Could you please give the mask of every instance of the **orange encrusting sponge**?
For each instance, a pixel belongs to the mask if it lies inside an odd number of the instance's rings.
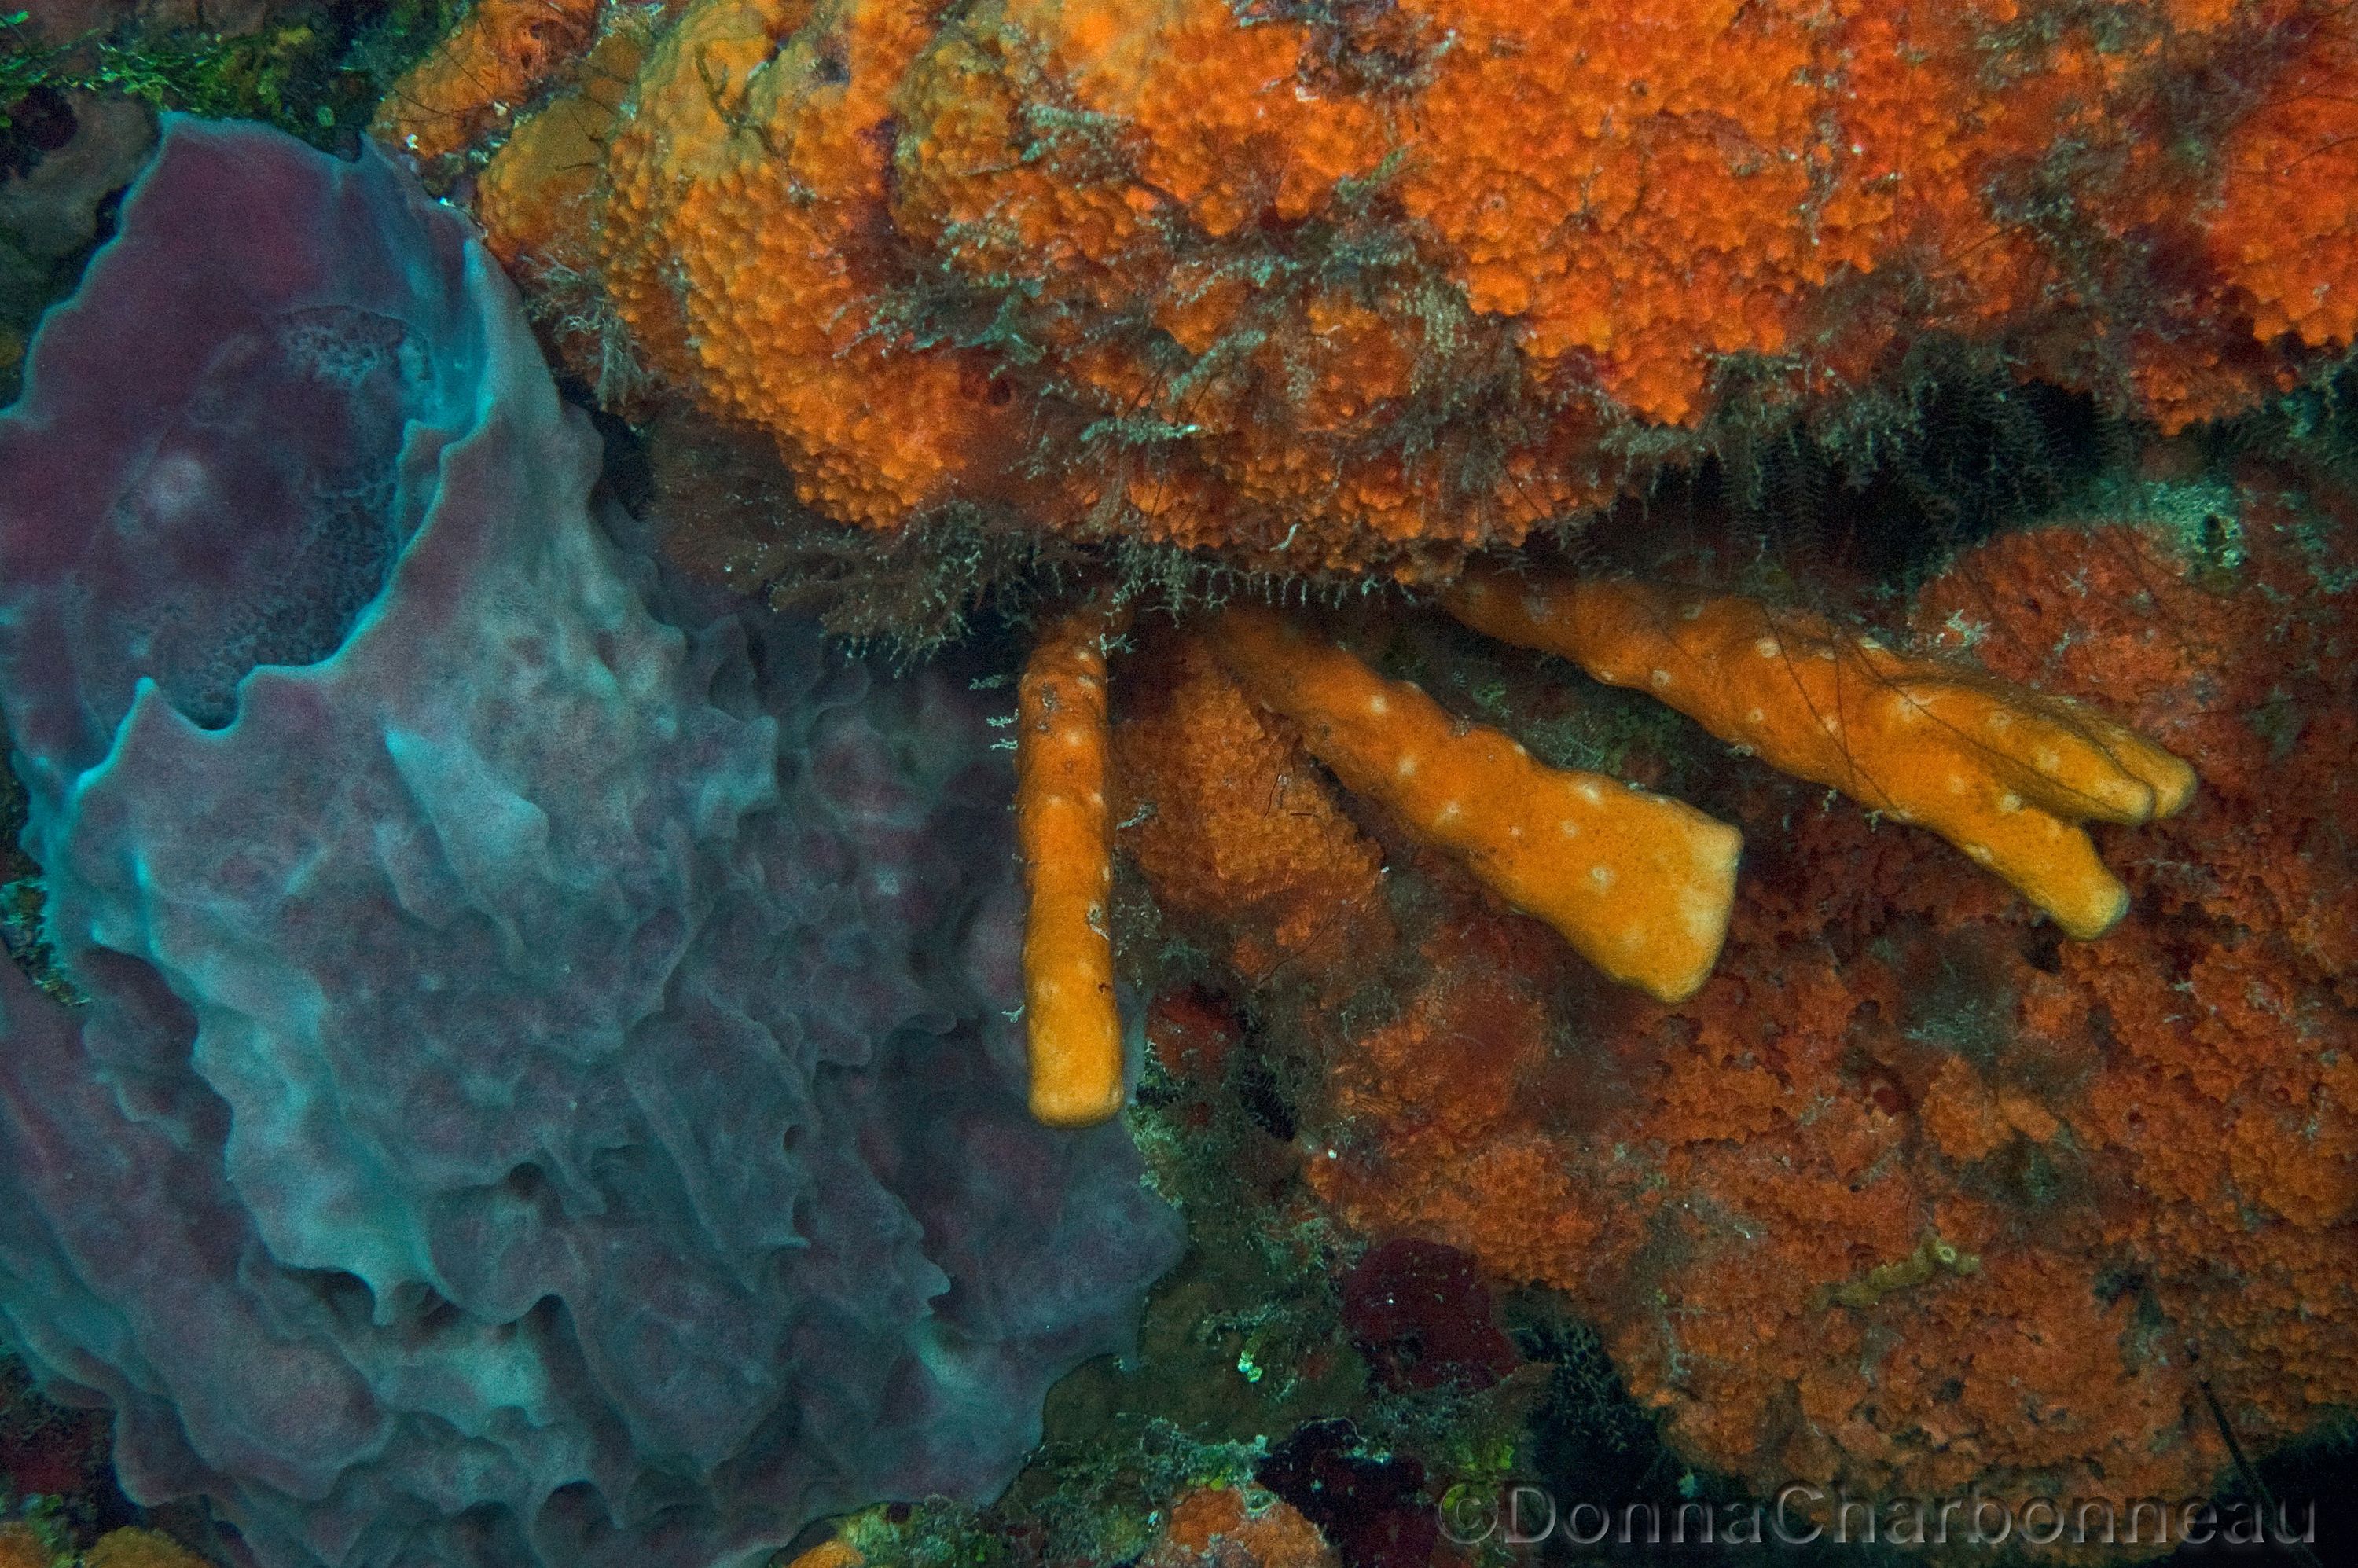
[[[1898,821],[1926,826],[2005,880],[2075,938],[2091,939],[2111,927],[2128,908],[2127,890],[2104,867],[2080,821],[2139,823],[2177,812],[2192,797],[2196,777],[2186,762],[2092,709],[1935,660],[1904,657],[1806,612],[1776,610],[1747,598],[1660,589],[1620,579],[1543,584],[1498,575],[1476,575],[1448,592],[1444,602],[1461,621],[1489,636],[1567,656],[1601,682],[1646,691],[1782,771],[1831,787]]]
[[[1445,579],[1472,548],[1506,547],[1712,449],[1714,423],[1906,393],[1986,362],[2176,430],[2246,408],[2346,353],[2358,327],[2358,18],[2329,0],[1420,0],[1264,6],[1233,0],[704,0],[598,6],[586,0],[486,0],[389,96],[375,134],[422,156],[487,153],[517,130],[474,199],[494,251],[546,295],[561,346],[619,401],[667,395],[774,437],[804,503],[839,523],[894,530],[969,505],[1020,514],[1026,528],[1090,544],[1121,534],[1277,570]],[[584,103],[527,133],[514,120],[553,92]]]
[[[433,52],[412,67],[386,93],[371,125],[373,135],[421,158],[436,158],[463,150],[490,129],[500,125],[596,36],[598,0],[481,0]]]
[[[1455,857],[1506,903],[1547,923],[1607,976],[1671,1002],[1693,994],[1707,977],[1726,933],[1740,843],[1738,831],[1682,804],[1598,775],[1548,768],[1497,730],[1461,724],[1414,686],[1385,680],[1347,652],[1268,611],[1230,608],[1214,622],[1208,636],[1219,656],[1258,698],[1301,727],[1304,746],[1353,792],[1382,803],[1417,838]]]
[[[1120,628],[1117,614],[1094,601],[1046,628],[1027,662],[1019,692],[1016,805],[1019,845],[1029,901],[1022,956],[1033,1116],[1048,1125],[1082,1126],[1103,1121],[1120,1110],[1123,1097],[1123,1055],[1108,913],[1111,874],[1111,840],[1107,792],[1109,744],[1104,642]]]

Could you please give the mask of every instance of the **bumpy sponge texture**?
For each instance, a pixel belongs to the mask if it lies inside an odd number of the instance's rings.
[[[1401,0],[1396,5],[1242,6],[1217,0],[694,0],[661,24],[621,102],[585,73],[563,137],[521,131],[492,161],[481,206],[503,255],[601,287],[609,319],[671,392],[776,438],[807,503],[839,521],[893,528],[957,506],[1076,539],[1150,538],[1285,568],[1445,575],[1473,546],[1506,545],[1714,441],[1714,427],[1891,382],[1920,347],[1960,344],[2172,428],[2251,405],[2350,345],[2358,22],[2320,0],[2129,0],[2092,9],[2060,0],[1823,5],[1809,0]]]

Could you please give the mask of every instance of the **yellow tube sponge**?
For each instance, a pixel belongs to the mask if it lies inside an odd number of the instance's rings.
[[[1050,1126],[1085,1126],[1104,1120],[1119,1111],[1123,1097],[1122,1049],[1108,911],[1111,874],[1111,838],[1106,786],[1109,744],[1104,644],[1120,619],[1098,602],[1072,612],[1045,630],[1030,656],[1020,685],[1017,755],[1018,838],[1028,897],[1023,963],[1032,1113]]]
[[[1545,922],[1606,975],[1672,1002],[1693,994],[1707,976],[1726,934],[1740,842],[1736,830],[1680,803],[1597,775],[1548,768],[1506,734],[1457,721],[1415,686],[1385,680],[1348,653],[1282,617],[1251,609],[1229,609],[1214,622],[1208,639],[1224,663],[1260,700],[1300,726],[1304,745],[1350,789],[1388,807],[1413,837],[1455,857],[1505,902]]]
[[[2100,935],[2127,910],[2128,893],[2103,865],[2080,821],[2142,822],[2180,810],[2194,792],[2193,770],[2168,752],[2079,702],[2045,697],[1946,662],[1902,656],[1807,612],[1771,609],[1756,600],[1611,580],[1541,583],[1494,574],[1469,577],[1444,597],[1453,614],[1486,635],[1567,656],[1600,681],[1646,691],[1786,773],[1829,786],[1897,820],[1930,827],[2007,881],[2076,939]]]

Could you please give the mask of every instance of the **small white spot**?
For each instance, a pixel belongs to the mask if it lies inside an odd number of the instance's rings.
[[[1445,824],[1453,821],[1462,815],[1462,807],[1459,802],[1454,800],[1444,803],[1435,814],[1434,820],[1436,825]]]
[[[2002,731],[2011,727],[2013,716],[2003,709],[1996,709],[1989,714],[1986,722],[1988,728]]]
[[[1546,596],[1535,594],[1526,597],[1524,603],[1525,613],[1532,620],[1543,622],[1553,617],[1553,604]]]
[[[1754,646],[1756,654],[1764,658],[1775,658],[1780,655],[1782,650],[1780,642],[1774,637],[1765,636],[1756,641]]]
[[[1614,881],[1614,873],[1610,868],[1600,864],[1592,868],[1589,873],[1590,881],[1600,891],[1608,889]]]
[[[1560,822],[1560,830],[1563,836],[1568,838],[1576,838],[1580,831],[1579,825],[1571,819],[1564,819]]]
[[[1695,601],[1686,606],[1682,612],[1682,619],[1690,622],[1700,619],[1705,607],[1702,601]]]
[[[1575,794],[1585,802],[1593,806],[1601,805],[1604,798],[1603,792],[1596,784],[1584,779],[1574,786]]]
[[[1764,725],[1766,718],[1765,712],[1761,708],[1754,707],[1747,710],[1746,717],[1748,722],[1756,726]]]
[[[1898,721],[1903,724],[1910,724],[1920,722],[1924,717],[1923,709],[1915,700],[1902,693],[1894,697],[1891,702],[1892,711]]]
[[[1651,671],[1650,678],[1651,685],[1658,689],[1668,688],[1672,683],[1672,677],[1666,669],[1657,668]]]
[[[1965,845],[1965,852],[1978,863],[1988,864],[1993,858],[1992,850],[1985,845],[1979,844]]]
[[[1509,837],[1513,839],[1520,839],[1524,835],[1524,829],[1520,824],[1509,825]]]
[[[1088,794],[1087,797],[1088,804],[1092,808],[1102,809],[1105,804],[1105,799],[1101,791],[1092,789]]]
[[[1078,728],[1073,728],[1062,732],[1061,739],[1066,746],[1077,748],[1087,745],[1090,738],[1087,730]]]
[[[1369,714],[1380,717],[1389,712],[1389,702],[1385,696],[1379,693],[1368,699],[1367,709]]]
[[[189,453],[180,449],[152,460],[139,486],[142,499],[153,509],[168,518],[179,517],[201,503],[214,492],[209,469]]]
[[[2008,814],[2019,811],[2022,807],[2023,803],[2019,795],[2010,791],[2000,794],[1996,803],[1996,808],[1999,812]]]
[[[2052,773],[2060,768],[2061,761],[2060,753],[2050,747],[2041,747],[2034,752],[2034,764],[2043,773]]]
[[[1403,753],[1399,759],[1396,764],[1396,776],[1404,779],[1414,776],[1419,766],[1419,759],[1414,753]]]
[[[1051,1001],[1061,994],[1061,988],[1055,980],[1044,978],[1036,980],[1031,989],[1034,1000],[1038,1001]]]

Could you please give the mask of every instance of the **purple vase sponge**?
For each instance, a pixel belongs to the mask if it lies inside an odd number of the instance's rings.
[[[758,1561],[812,1518],[880,1498],[992,1494],[1035,1441],[1045,1387],[1082,1358],[1121,1347],[1179,1237],[1119,1124],[1075,1133],[1033,1125],[1018,1087],[1007,768],[968,684],[945,669],[898,679],[827,655],[811,629],[773,618],[709,620],[617,540],[627,521],[592,507],[598,438],[557,396],[507,285],[463,225],[374,152],[343,165],[269,131],[176,119],[81,289],[36,338],[23,404],[0,419],[0,680],[60,968],[92,1000],[70,1012],[0,965],[0,1329],[57,1396],[114,1408],[122,1481],[137,1499],[209,1497],[262,1564],[641,1567]]]

